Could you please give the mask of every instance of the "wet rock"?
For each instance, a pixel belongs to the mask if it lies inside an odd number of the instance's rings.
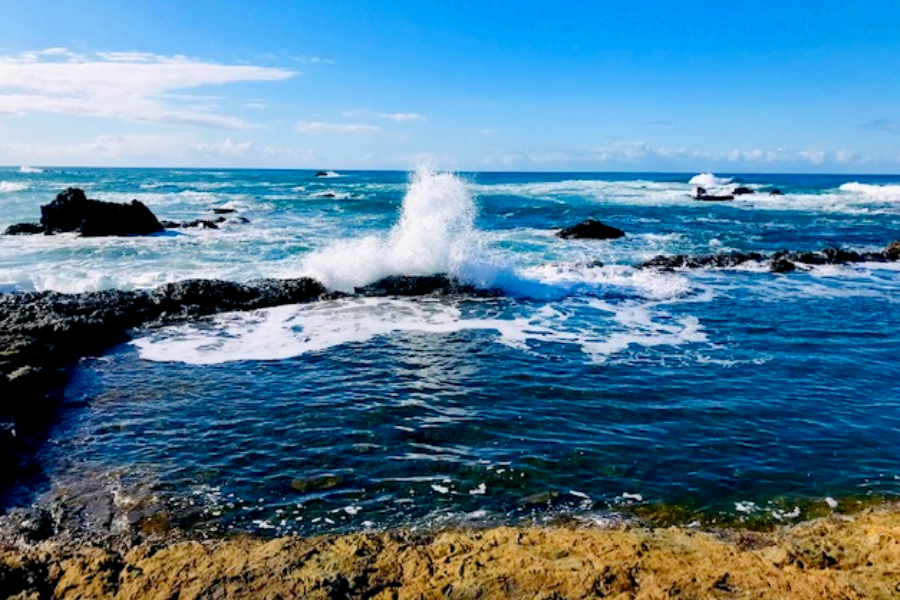
[[[782,257],[772,258],[770,265],[770,271],[774,273],[786,273],[795,271],[797,268],[795,264],[786,258]]]
[[[747,187],[742,186],[735,188],[732,192],[733,196],[744,195],[754,194],[757,192]]]
[[[177,222],[165,220],[160,222],[167,229],[193,228],[218,229],[218,225],[227,221],[226,217],[220,217],[214,220],[204,219],[196,219],[192,221]]]
[[[769,191],[769,195],[780,195],[783,193],[778,189],[773,189]]]
[[[637,268],[657,268],[670,270],[680,268],[725,268],[734,267],[752,261],[761,261],[765,259],[764,255],[757,253],[744,253],[734,252],[724,254],[691,256],[687,255],[659,256],[640,264]]]
[[[45,229],[42,225],[35,223],[20,223],[9,226],[4,232],[4,235],[24,235],[44,233]]]
[[[900,240],[896,240],[889,244],[882,253],[885,258],[890,261],[895,261],[900,260]]]
[[[218,215],[226,214],[230,214],[235,212],[235,209],[231,208],[218,207],[214,207],[210,210],[215,214],[220,214]]]
[[[48,233],[76,231],[86,237],[99,236],[149,235],[163,230],[163,226],[146,206],[137,200],[127,204],[123,204],[87,199],[83,191],[77,188],[68,188],[49,204],[41,207],[41,224]]]
[[[703,194],[694,196],[694,199],[700,201],[714,202],[723,201],[729,201],[734,200],[734,196],[729,194],[723,195],[717,195]]]
[[[325,475],[294,479],[291,483],[291,488],[300,492],[322,491],[335,488],[343,484],[344,478],[339,474],[329,474]]]
[[[592,219],[589,219],[570,227],[562,229],[555,236],[565,239],[616,239],[624,236],[626,234],[621,230]]]
[[[390,276],[366,286],[356,288],[355,293],[361,296],[418,296],[435,294],[444,295],[469,294],[469,295],[490,296],[496,295],[496,292],[481,290],[445,275],[441,274],[428,276]]]
[[[315,177],[328,177],[329,174],[326,172],[320,171],[315,174]]]

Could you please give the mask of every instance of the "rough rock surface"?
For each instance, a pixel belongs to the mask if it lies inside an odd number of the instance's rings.
[[[771,271],[782,273],[795,270],[797,265],[833,265],[866,262],[886,262],[900,260],[900,240],[892,243],[881,252],[861,252],[833,247],[819,251],[793,252],[783,251],[772,254],[735,252],[722,254],[657,256],[638,265],[637,268],[658,268],[664,270],[706,268],[727,268],[753,262],[759,263],[768,262]]]
[[[87,199],[83,191],[77,188],[69,188],[59,194],[54,201],[41,207],[41,224],[48,233],[77,231],[84,236],[115,236],[152,234],[163,230],[162,226],[150,210],[143,204],[136,200],[126,204],[113,203]]]
[[[315,280],[304,278],[289,280],[259,280],[245,284],[211,280],[190,280],[161,286],[151,291],[124,291],[112,290],[80,294],[64,294],[52,292],[0,294],[0,487],[16,476],[36,468],[29,457],[40,441],[43,429],[53,418],[55,406],[55,390],[64,383],[65,375],[60,371],[78,357],[102,351],[114,343],[127,339],[129,329],[147,324],[163,324],[233,310],[245,310],[310,301],[326,293],[325,288]]]
[[[556,233],[557,237],[565,239],[616,239],[624,236],[625,234],[622,230],[605,224],[599,221],[592,219],[588,219],[573,226],[563,229]]]
[[[836,516],[767,533],[741,531],[707,532],[674,527],[657,529],[629,526],[618,529],[527,527],[417,533],[405,531],[267,540],[246,537],[203,541],[146,541],[133,546],[84,542],[7,543],[0,551],[0,587],[8,597],[49,599],[238,598],[378,599],[497,598],[577,599],[590,598],[709,598],[850,599],[895,597],[900,569],[900,513],[893,507],[867,511],[853,517]]]

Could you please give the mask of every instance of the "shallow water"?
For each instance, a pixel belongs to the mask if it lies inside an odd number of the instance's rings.
[[[447,272],[504,294],[495,298],[351,298],[216,317],[200,323],[137,333],[134,342],[80,363],[67,390],[63,413],[40,456],[45,474],[14,495],[14,503],[65,496],[75,503],[106,492],[126,503],[153,497],[203,531],[309,532],[449,522],[503,522],[573,515],[589,519],[658,504],[680,508],[692,519],[791,521],[864,497],[895,497],[900,491],[900,368],[896,364],[900,270],[895,263],[829,266],[778,276],[756,267],[667,273],[632,268],[655,254],[820,249],[830,244],[875,250],[900,237],[900,179],[833,176],[743,176],[735,180],[764,191],[774,185],[786,193],[714,205],[689,200],[691,175],[432,174],[352,173],[322,180],[303,172],[199,172],[88,170],[80,173],[0,174],[1,179],[30,185],[0,198],[27,219],[59,186],[90,183],[102,199],[142,198],[161,218],[194,219],[210,206],[235,206],[252,224],[227,223],[219,230],[97,241],[70,237],[0,238],[0,276],[10,287],[71,290],[110,286],[141,287],[185,277],[315,276],[334,288],[347,290],[385,275]],[[562,241],[551,230],[590,217],[623,228],[629,235],[614,241]]]

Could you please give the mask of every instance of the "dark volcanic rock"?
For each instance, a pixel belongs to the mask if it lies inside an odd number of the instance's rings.
[[[466,284],[445,275],[432,275],[430,276],[390,276],[368,285],[355,289],[356,294],[363,296],[417,296],[435,294],[442,295],[471,294],[493,296],[497,292],[480,290],[473,286]]]
[[[774,273],[786,273],[795,271],[797,268],[795,264],[789,260],[783,257],[776,257],[771,260],[770,265],[770,271]]]
[[[742,186],[735,188],[731,193],[736,196],[739,195],[744,195],[755,194],[756,192],[749,188]]]
[[[20,223],[9,226],[4,232],[4,235],[19,235],[43,233],[45,229],[42,225],[34,223]]]
[[[707,202],[716,201],[730,201],[734,199],[734,195],[714,195],[704,194],[695,196],[694,199],[700,201],[709,201]]]
[[[895,261],[900,260],[900,240],[896,240],[887,246],[883,252],[883,256],[890,261]]]
[[[624,236],[625,234],[622,230],[606,225],[599,221],[589,219],[570,227],[565,228],[556,233],[557,237],[565,239],[616,239]]]
[[[738,252],[715,255],[686,255],[658,256],[638,265],[637,268],[656,268],[670,270],[680,268],[719,268],[732,267],[748,262],[759,262],[770,261],[770,270],[774,272],[787,272],[795,270],[798,264],[807,265],[835,265],[865,262],[880,262],[900,260],[900,241],[896,241],[881,252],[860,252],[834,247],[826,248],[821,251],[791,252],[783,251],[770,255],[755,252],[745,253]]]
[[[329,173],[320,171],[315,174],[315,177],[328,177]]]
[[[227,221],[226,217],[219,217],[213,220],[205,219],[196,219],[192,221],[177,222],[166,220],[160,221],[164,228],[168,229],[191,228],[218,229],[218,225]],[[245,219],[241,218],[240,222],[249,222]]]
[[[82,236],[105,236],[146,235],[162,231],[163,227],[150,210],[143,204],[136,200],[126,204],[113,203],[87,199],[83,191],[77,188],[68,188],[49,204],[41,207],[41,225],[50,233],[78,231]]]
[[[227,214],[234,213],[236,209],[230,208],[214,207],[211,209],[214,214]]]

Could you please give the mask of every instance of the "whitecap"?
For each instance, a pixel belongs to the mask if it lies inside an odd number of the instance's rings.
[[[711,173],[707,172],[696,175],[690,179],[688,183],[691,185],[707,188],[711,188],[726,185],[732,182],[733,178],[726,178],[718,177]]]
[[[0,193],[12,193],[27,190],[30,186],[27,184],[18,182],[0,181]]]

